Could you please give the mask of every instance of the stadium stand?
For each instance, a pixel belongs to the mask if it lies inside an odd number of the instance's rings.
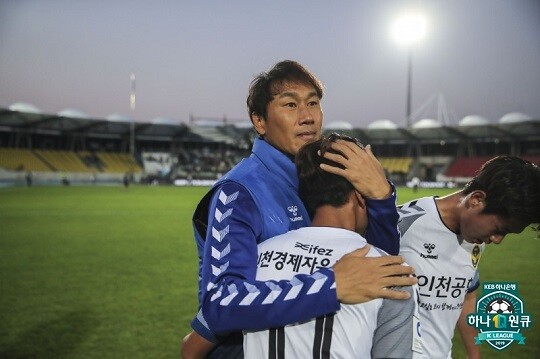
[[[141,166],[135,162],[131,156],[127,154],[117,153],[98,153],[94,154],[85,151],[81,152],[76,152],[53,150],[33,150],[4,148],[0,148],[0,167],[7,169],[18,171],[51,172],[100,172],[119,173],[132,172],[136,173],[142,171]]]
[[[473,177],[478,169],[488,160],[494,156],[477,156],[475,157],[459,157],[453,162],[445,173],[446,177]]]
[[[156,119],[150,122],[135,122],[127,118],[108,117],[104,119],[73,117],[68,114],[56,115],[26,110],[27,106],[22,108],[0,108],[0,182],[20,180],[25,171],[31,171],[38,182],[40,178],[58,179],[59,173],[66,173],[74,181],[121,181],[126,172],[133,175],[136,182],[148,182],[171,183],[176,180],[214,180],[227,171],[244,156],[249,155],[255,135],[249,120],[208,119],[190,117],[189,124],[172,119]],[[485,160],[499,154],[513,154],[540,164],[540,119],[514,115],[504,116],[497,124],[479,116],[467,116],[455,126],[429,119],[419,120],[409,128],[403,128],[388,120],[378,120],[362,129],[340,123],[330,123],[323,131],[324,135],[335,131],[359,138],[364,144],[371,144],[373,150],[391,179],[400,185],[417,176],[423,181],[450,181],[462,183],[468,180]]]
[[[191,126],[191,132],[211,142],[221,142],[234,145],[236,142],[236,140],[230,136],[223,130],[222,130],[221,126],[203,126],[197,125],[199,126]]]
[[[48,166],[38,157],[32,151],[24,149],[4,148],[0,148],[0,167],[10,170],[19,171],[51,171],[52,169]]]
[[[142,172],[142,167],[135,160],[131,155],[124,153],[118,153],[96,152],[95,154],[103,164],[103,171],[113,173],[124,173],[128,172],[133,173],[138,173]]]
[[[474,157],[460,157],[455,160],[445,172],[446,177],[452,178],[459,177],[473,177],[485,162],[494,157],[495,156],[476,156]],[[538,165],[540,165],[540,155],[523,155],[520,157]]]
[[[174,165],[173,158],[170,153],[162,152],[143,152],[142,155],[143,168],[145,173],[151,175],[164,175],[169,173]]]
[[[406,174],[410,172],[411,166],[413,162],[413,158],[409,157],[405,157],[401,158],[397,157],[383,157],[379,159],[384,169],[389,173],[397,173]]]
[[[65,151],[47,150],[37,150],[33,153],[51,168],[55,171],[72,172],[88,172],[92,169],[84,163],[78,155],[74,152]]]

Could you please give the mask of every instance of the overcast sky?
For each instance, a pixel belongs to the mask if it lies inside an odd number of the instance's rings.
[[[247,119],[245,101],[248,85],[255,75],[283,59],[298,60],[318,75],[327,88],[323,103],[326,122],[347,121],[360,128],[378,119],[389,119],[401,126],[405,124],[407,60],[407,50],[393,40],[389,33],[392,20],[401,12],[412,5],[423,10],[429,22],[428,36],[413,50],[412,97],[413,113],[439,92],[443,95],[453,121],[457,122],[466,115],[478,114],[494,122],[506,113],[518,111],[540,119],[540,0],[436,0],[426,1],[370,0],[357,1],[279,0],[229,0],[225,1],[181,0],[0,0],[0,107],[6,107],[16,102],[27,102],[50,114],[68,108],[75,108],[93,117],[102,118],[113,113],[131,114],[137,121],[147,122],[157,117],[166,117],[187,123],[191,114],[196,117],[227,117],[231,119]],[[136,108],[132,113],[129,103],[131,71],[136,74]],[[437,117],[436,107],[427,105],[419,117]]]

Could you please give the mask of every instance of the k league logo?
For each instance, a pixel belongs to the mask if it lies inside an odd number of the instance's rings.
[[[506,348],[514,341],[518,341],[518,345],[524,345],[526,338],[521,334],[521,330],[528,328],[532,325],[532,319],[530,315],[524,311],[524,303],[517,293],[518,286],[516,283],[498,282],[483,283],[483,296],[477,300],[476,313],[472,313],[467,316],[467,324],[474,327],[479,330],[479,335],[475,337],[477,346],[485,341],[497,350],[502,350]]]

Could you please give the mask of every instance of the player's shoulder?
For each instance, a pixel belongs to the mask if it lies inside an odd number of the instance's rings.
[[[371,246],[371,247],[367,255],[367,256],[372,257],[378,257],[385,256],[389,256],[389,254],[387,252],[380,248],[373,246]]]
[[[439,222],[434,220],[434,216],[439,216],[435,202],[435,197],[425,197],[416,199],[399,206],[397,210],[399,215],[398,226],[401,234],[402,242],[409,234],[416,238],[417,237],[425,235],[426,226],[430,228]]]
[[[300,252],[305,251],[311,254],[321,254],[333,257],[337,255],[341,255],[362,247],[367,244],[366,240],[361,236],[356,233],[337,228],[317,227],[312,227],[308,226],[292,230],[265,240],[258,245],[259,251],[263,251],[271,248],[277,250],[292,250]]]
[[[397,207],[400,217],[414,216],[421,215],[431,212],[435,208],[435,197],[424,197],[415,199],[398,206]]]
[[[235,180],[226,180],[217,184],[212,190],[212,194],[213,202],[218,206],[224,206],[231,207],[240,206],[244,205],[245,201],[254,201],[252,192],[247,188],[245,184]]]

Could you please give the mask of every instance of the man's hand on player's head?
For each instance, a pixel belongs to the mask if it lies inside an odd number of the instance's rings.
[[[384,170],[381,164],[373,154],[370,145],[362,148],[352,142],[344,140],[338,140],[329,145],[336,153],[329,151],[324,152],[322,155],[326,158],[339,164],[345,168],[341,168],[327,164],[321,164],[321,169],[328,172],[345,177],[355,188],[359,192],[366,198],[379,199],[386,199],[391,195],[392,191],[391,187],[386,178]]]
[[[410,286],[417,283],[417,278],[413,276],[414,272],[413,268],[404,264],[402,256],[365,257],[369,250],[369,246],[365,246],[342,257],[333,267],[335,275],[337,297],[340,302],[344,304],[357,304],[366,302],[376,298],[401,299],[408,299],[410,296],[409,292],[401,291],[392,287]]]

